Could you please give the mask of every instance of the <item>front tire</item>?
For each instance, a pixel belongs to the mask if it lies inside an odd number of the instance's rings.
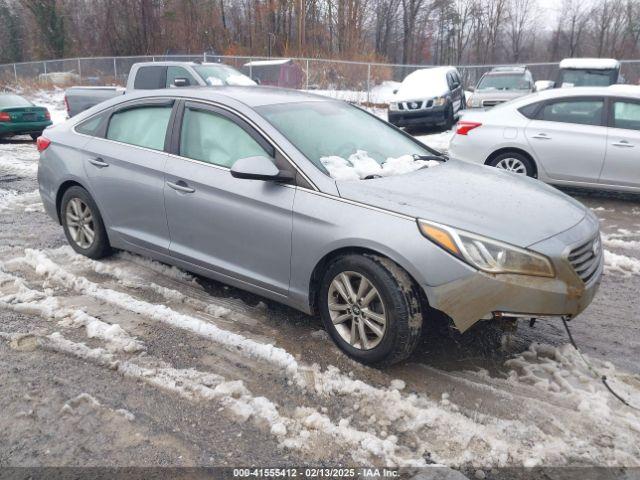
[[[327,331],[338,347],[351,357],[365,364],[389,365],[405,359],[413,352],[420,337],[423,322],[419,292],[415,284],[406,272],[390,260],[379,256],[350,254],[340,257],[329,265],[322,279],[319,294],[319,304],[320,314]]]
[[[112,253],[105,227],[98,208],[90,195],[83,187],[74,186],[65,191],[62,198],[60,209],[60,216],[65,235],[70,245],[76,252],[93,259],[99,259]]]
[[[531,177],[535,177],[535,170],[531,161],[528,157],[518,152],[505,152],[492,159],[488,164],[491,166],[518,174],[525,175]]]
[[[449,104],[447,108],[446,113],[444,128],[447,130],[451,130],[452,129],[455,122],[455,117],[452,104]]]

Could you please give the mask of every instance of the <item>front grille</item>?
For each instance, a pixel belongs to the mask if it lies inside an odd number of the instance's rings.
[[[568,256],[568,260],[576,273],[583,281],[586,284],[593,278],[597,271],[602,257],[602,247],[599,235],[594,238],[586,242],[579,245],[570,251]]]
[[[482,105],[485,107],[491,107],[505,102],[501,100],[486,100],[482,102]]]
[[[404,102],[403,105],[405,110],[417,110],[421,108],[422,108],[423,101],[411,101],[407,102]]]

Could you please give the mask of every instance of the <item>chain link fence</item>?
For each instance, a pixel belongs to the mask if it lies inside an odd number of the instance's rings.
[[[153,61],[196,61],[222,62],[244,72],[251,77],[255,77],[256,62],[282,59],[253,56],[225,56],[204,54],[200,55],[172,55],[80,58],[17,63],[0,65],[0,86],[18,86],[26,84],[47,86],[54,85],[68,86],[73,85],[125,85],[130,68],[134,63]],[[397,84],[410,73],[418,69],[431,67],[435,65],[409,65],[359,62],[327,59],[291,58],[291,63],[300,72],[295,81],[283,86],[315,91],[326,95],[361,104],[386,104]],[[476,84],[482,75],[494,67],[502,65],[462,65],[457,67],[462,77],[465,88]],[[526,63],[535,80],[551,80],[556,78],[558,63]],[[622,60],[622,73],[627,83],[638,84],[640,79],[640,60]]]

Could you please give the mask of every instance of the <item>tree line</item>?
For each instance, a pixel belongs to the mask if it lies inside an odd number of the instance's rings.
[[[0,63],[82,56],[215,53],[228,55],[297,56],[406,63],[462,64],[509,63],[554,61],[571,56],[594,56],[638,59],[640,44],[640,0],[558,0],[558,10],[549,15],[537,0],[0,0]]]

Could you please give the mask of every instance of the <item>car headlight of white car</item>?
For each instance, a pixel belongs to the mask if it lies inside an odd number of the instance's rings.
[[[446,104],[446,97],[442,96],[441,97],[437,97],[433,99],[433,106],[442,106]]]
[[[398,103],[396,102],[390,102],[389,106],[389,110],[392,111],[398,111],[399,109]]]
[[[487,273],[500,274],[508,273],[548,277],[554,277],[555,273],[552,263],[547,257],[538,253],[469,232],[425,220],[418,220],[418,227],[424,236],[443,249],[474,267]]]

